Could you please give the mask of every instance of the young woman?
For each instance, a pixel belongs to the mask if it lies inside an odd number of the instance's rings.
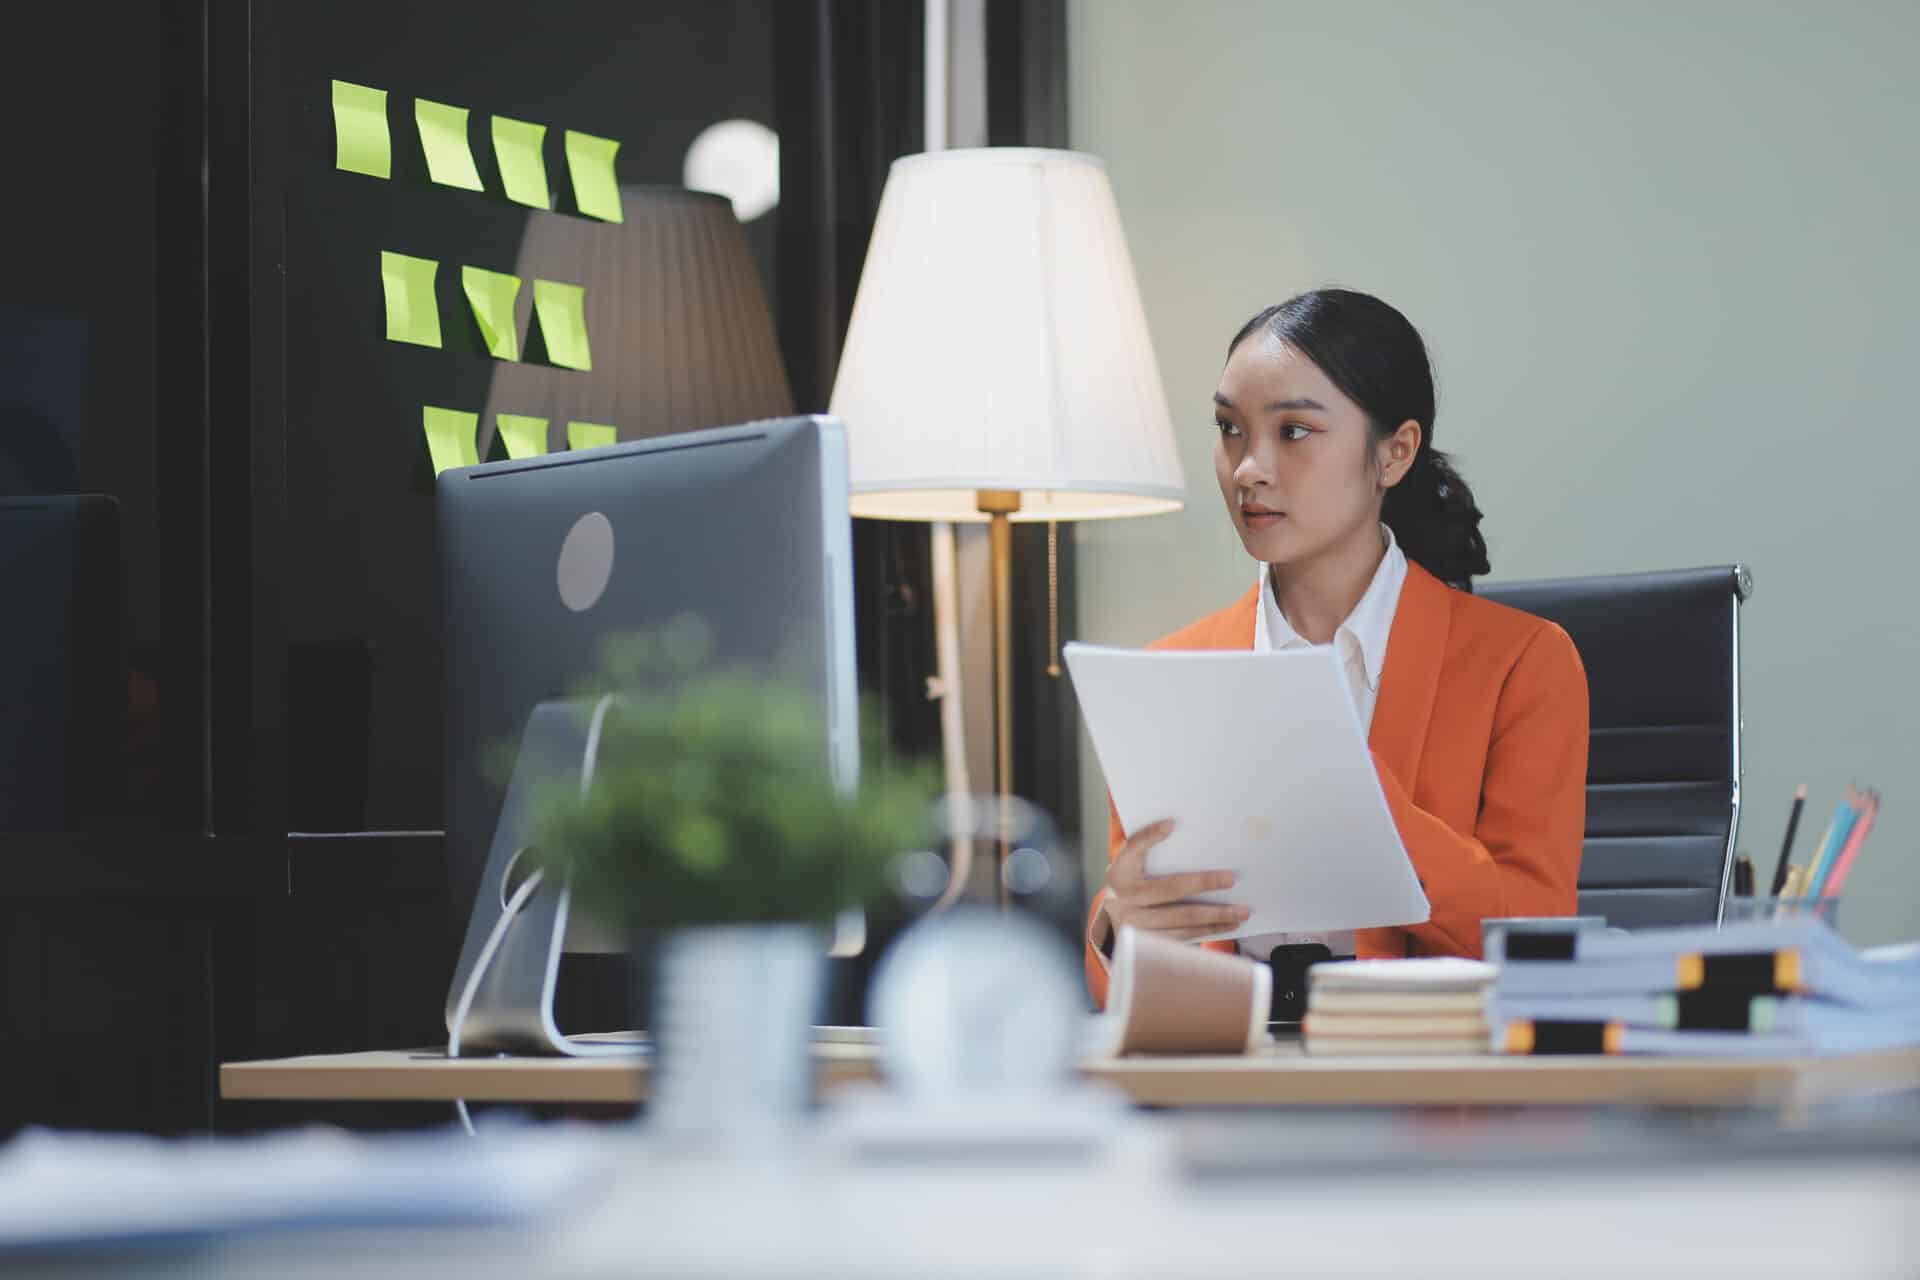
[[[1215,469],[1227,513],[1259,570],[1257,583],[1234,603],[1156,642],[1152,648],[1278,650],[1331,643],[1342,663],[1395,822],[1432,907],[1426,924],[1342,934],[1242,938],[1239,950],[1264,959],[1275,945],[1322,941],[1333,956],[1478,955],[1483,917],[1572,914],[1583,830],[1589,711],[1584,671],[1569,637],[1550,622],[1474,597],[1470,580],[1490,569],[1473,496],[1446,456],[1434,449],[1434,383],[1424,342],[1398,310],[1366,294],[1329,289],[1304,294],[1255,315],[1233,338],[1214,398]],[[1246,909],[1188,901],[1199,892],[1232,888],[1230,872],[1147,875],[1146,856],[1173,828],[1165,821],[1124,834],[1112,820],[1108,880],[1092,906],[1086,966],[1094,998],[1103,1004],[1112,931],[1122,924],[1184,940],[1219,932],[1246,919]],[[1268,717],[1283,732],[1284,707],[1249,707],[1248,715]]]

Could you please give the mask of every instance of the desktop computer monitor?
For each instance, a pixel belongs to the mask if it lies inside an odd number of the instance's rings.
[[[814,416],[766,421],[447,471],[436,484],[446,679],[445,822],[454,919],[467,929],[448,1016],[507,897],[507,869],[495,834],[510,796],[496,766],[501,750],[521,744],[538,706],[571,696],[598,665],[604,640],[691,614],[705,620],[717,661],[808,680],[826,710],[826,752],[836,778],[851,782],[859,766],[846,436],[836,419]],[[549,1003],[562,934],[579,946],[562,902],[541,977]],[[576,1051],[554,1043],[550,1008],[534,1047]]]

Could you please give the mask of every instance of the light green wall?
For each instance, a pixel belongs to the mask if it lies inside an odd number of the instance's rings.
[[[1483,507],[1496,578],[1621,572],[1745,561],[1758,587],[1745,612],[1746,791],[1740,845],[1771,867],[1794,782],[1812,785],[1804,851],[1850,778],[1883,787],[1887,813],[1848,890],[1841,923],[1860,944],[1920,935],[1920,620],[1910,502],[1920,493],[1914,393],[1920,360],[1920,5],[1792,3],[1346,2],[1074,2],[1070,10],[1073,145],[1108,161],[1182,444],[1191,504],[1181,515],[1079,530],[1081,639],[1137,644],[1223,604],[1254,580],[1212,482],[1210,397],[1228,336],[1256,308],[1308,287],[1335,282],[1379,293],[1406,312],[1429,340],[1441,386],[1436,443],[1457,453]],[[1090,748],[1085,753],[1089,861],[1103,861],[1103,789]]]

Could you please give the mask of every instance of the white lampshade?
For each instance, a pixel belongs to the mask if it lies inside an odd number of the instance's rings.
[[[853,515],[886,519],[982,521],[978,492],[1017,491],[1022,501],[1014,520],[1071,520],[1165,513],[1183,505],[1184,485],[1166,401],[1115,203],[1102,162],[1092,156],[1052,150],[993,148],[920,154],[895,161],[885,187],[830,403],[848,431]]]

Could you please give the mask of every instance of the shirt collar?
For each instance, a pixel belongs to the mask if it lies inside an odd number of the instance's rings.
[[[1343,633],[1359,646],[1364,673],[1370,690],[1378,688],[1398,599],[1406,576],[1406,559],[1388,526],[1381,526],[1387,549],[1364,594],[1335,633],[1336,647]],[[1260,606],[1256,613],[1255,650],[1276,650],[1311,646],[1289,625],[1274,596],[1268,565],[1260,565]]]

